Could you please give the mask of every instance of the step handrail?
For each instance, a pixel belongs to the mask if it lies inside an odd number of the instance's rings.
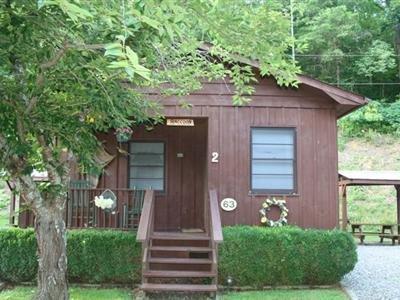
[[[210,232],[212,240],[217,244],[223,242],[222,228],[217,196],[217,194],[216,190],[210,190],[209,193],[210,218]]]
[[[144,272],[148,270],[149,266],[148,257],[148,250],[150,246],[150,238],[153,232],[154,222],[154,190],[146,190],[144,200],[142,212],[139,223],[138,230],[136,238],[137,241],[141,242],[142,246],[142,283],[147,283],[147,279],[144,276]]]
[[[212,261],[211,270],[217,275],[213,278],[213,282],[216,286],[218,283],[218,245],[223,242],[222,228],[221,221],[220,213],[218,203],[217,193],[216,190],[210,190],[209,193],[209,227],[211,240],[210,242],[212,249]]]
[[[154,191],[152,190],[146,190],[144,200],[141,217],[140,218],[137,234],[136,240],[140,242],[144,242],[148,240],[150,235],[153,228],[153,221],[154,199]]]

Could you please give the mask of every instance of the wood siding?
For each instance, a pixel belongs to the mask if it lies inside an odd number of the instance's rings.
[[[253,195],[250,190],[250,127],[295,127],[297,134],[297,194],[275,197],[286,199],[289,210],[288,223],[302,227],[325,228],[332,228],[338,225],[337,159],[336,103],[321,91],[310,87],[302,86],[297,90],[280,88],[270,79],[263,79],[256,86],[256,93],[251,97],[253,101],[246,107],[232,107],[231,102],[233,88],[231,84],[222,81],[205,84],[201,90],[183,98],[171,97],[163,99],[157,94],[151,96],[163,104],[165,117],[184,117],[203,118],[207,119],[208,141],[203,141],[207,146],[206,185],[203,190],[216,189],[219,200],[227,197],[236,199],[238,203],[237,209],[231,212],[220,211],[223,225],[245,224],[258,225],[260,218],[259,211],[262,202],[268,195]],[[105,142],[107,150],[117,156],[106,169],[100,181],[100,187],[127,188],[128,183],[127,176],[127,158],[118,151],[114,135],[110,133],[98,136]],[[167,224],[172,215],[167,210],[179,210],[179,202],[170,205],[164,201],[165,208],[156,212],[156,219],[162,224]],[[219,152],[219,163],[211,163],[211,152]],[[142,132],[135,138],[151,138],[157,130],[146,134]],[[181,108],[179,104],[183,100],[193,105],[190,109]],[[126,143],[118,146],[128,152]],[[167,173],[167,179],[173,175],[170,169]],[[272,215],[277,215],[278,211],[271,211]],[[197,205],[196,210],[202,210]],[[168,134],[173,135],[172,129]],[[165,139],[171,138],[166,134]]]

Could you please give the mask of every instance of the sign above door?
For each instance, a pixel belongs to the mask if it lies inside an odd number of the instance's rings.
[[[166,126],[194,126],[194,120],[192,119],[179,119],[167,118]]]

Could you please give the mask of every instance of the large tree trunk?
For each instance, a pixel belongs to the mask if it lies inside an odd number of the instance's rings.
[[[37,240],[39,261],[38,268],[38,291],[35,299],[46,300],[61,300],[68,299],[67,268],[66,239],[66,232],[65,223],[63,218],[64,212],[64,204],[66,199],[46,199],[41,207],[35,209],[36,214],[35,225],[35,231]]]

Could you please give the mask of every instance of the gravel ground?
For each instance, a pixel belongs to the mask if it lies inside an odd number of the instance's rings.
[[[342,281],[342,285],[346,290],[353,300],[357,299],[359,300],[398,299],[400,300],[400,246],[396,245],[397,246],[388,246],[374,245],[358,246],[358,262],[354,270],[350,273],[346,275]]]

